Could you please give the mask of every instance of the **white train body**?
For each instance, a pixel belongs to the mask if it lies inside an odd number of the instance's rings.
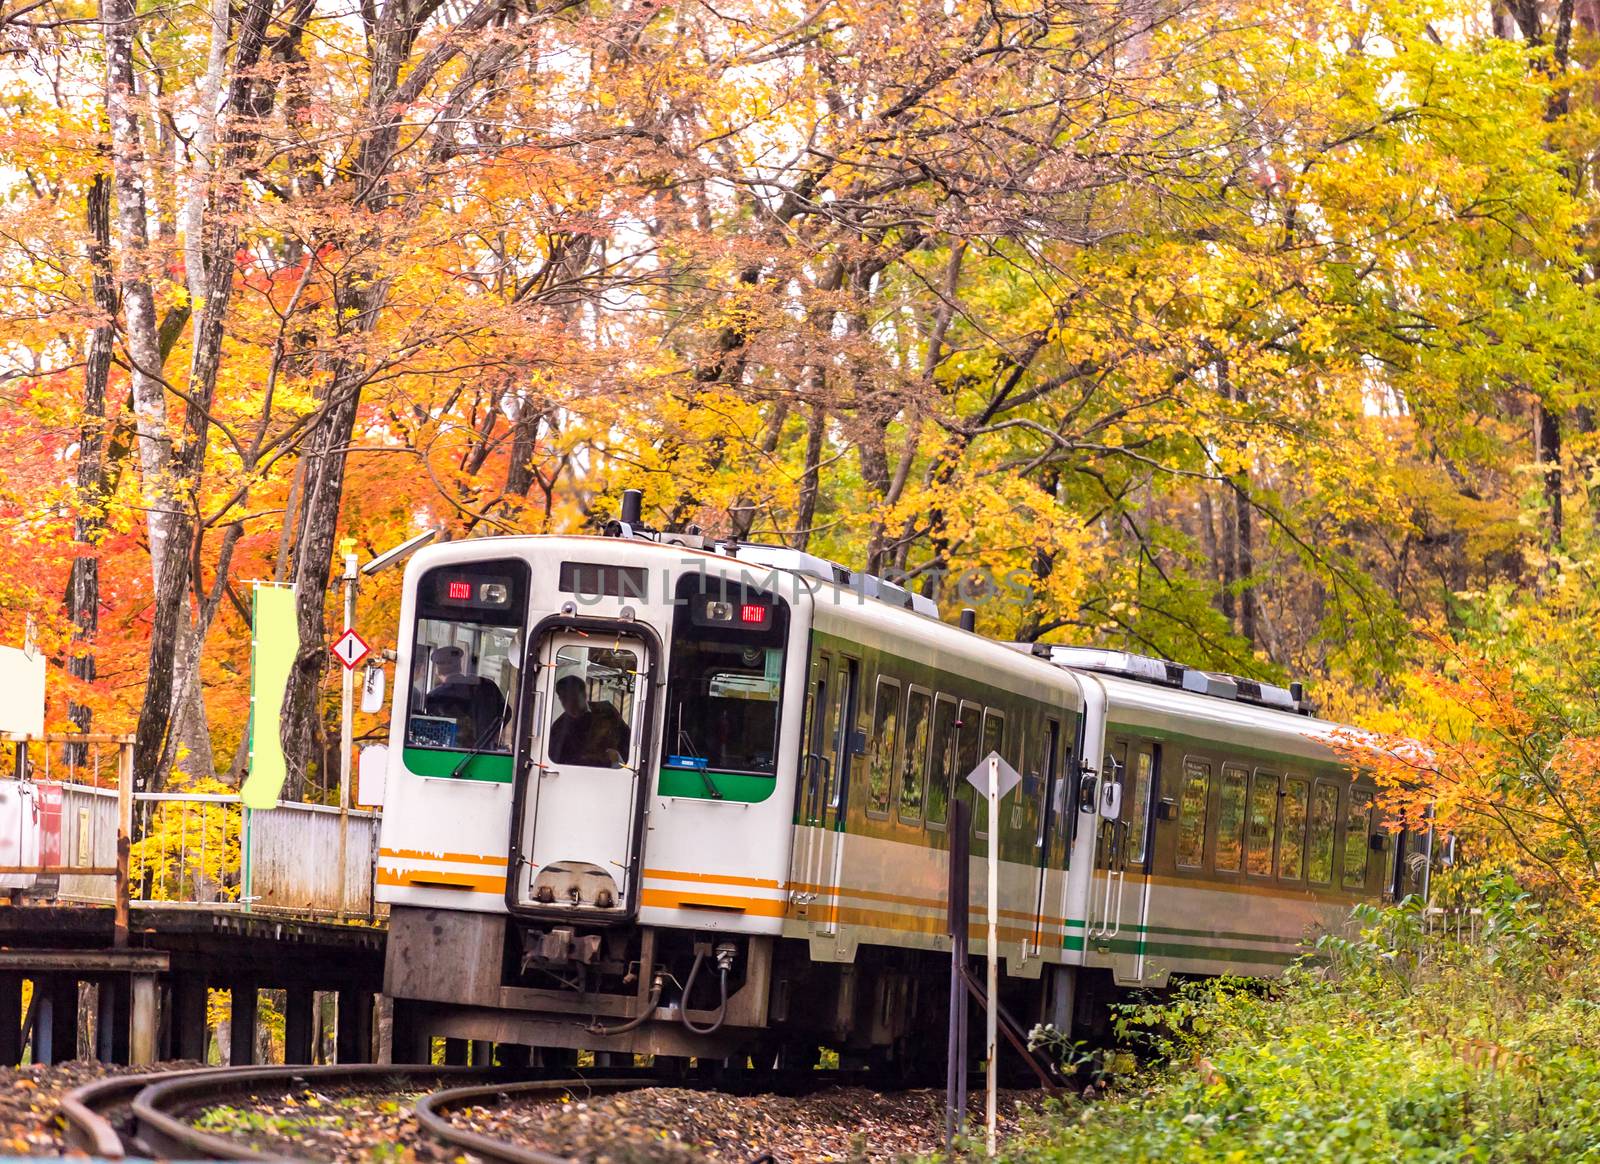
[[[1023,1019],[1085,1024],[1117,986],[1162,986],[1173,974],[1278,973],[1314,927],[1336,924],[1354,901],[1406,889],[1405,839],[1386,838],[1336,747],[1337,728],[1292,710],[1181,689],[1226,682],[1176,667],[1148,682],[1104,672],[1158,666],[1095,652],[1044,652],[995,643],[908,608],[893,589],[791,552],[744,545],[729,554],[635,538],[518,537],[457,542],[420,551],[407,570],[377,886],[392,915],[386,983],[406,1038],[435,1035],[537,1046],[676,1055],[805,1054],[819,1043],[906,1061],[938,1061],[943,1034],[949,798],[972,796],[962,778],[993,748],[1024,777],[1000,805],[1000,941],[1007,1004]],[[970,875],[972,950],[983,953],[987,830],[979,804]]]

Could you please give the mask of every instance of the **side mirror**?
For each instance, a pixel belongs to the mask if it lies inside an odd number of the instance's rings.
[[[1121,797],[1122,785],[1118,782],[1107,782],[1102,785],[1100,800],[1100,816],[1106,821],[1115,821],[1120,817]]]
[[[366,668],[364,676],[359,709],[364,713],[375,713],[383,711],[386,684],[384,669],[380,666]]]

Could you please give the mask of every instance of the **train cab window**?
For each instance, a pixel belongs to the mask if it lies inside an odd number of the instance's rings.
[[[1247,872],[1254,876],[1269,877],[1273,875],[1274,846],[1277,828],[1278,804],[1278,778],[1276,774],[1257,770],[1252,776],[1249,795],[1246,861]]]
[[[422,575],[416,591],[416,616],[406,714],[406,748],[509,754],[512,741],[511,723],[525,642],[526,604],[529,570],[523,561],[506,560],[437,567]]]
[[[1287,776],[1284,781],[1281,830],[1279,849],[1279,879],[1284,880],[1301,881],[1305,874],[1305,835],[1308,805],[1308,783],[1303,777]]]
[[[931,748],[929,752],[925,820],[929,828],[943,828],[948,816],[948,805],[954,784],[957,726],[957,704],[948,696],[939,695],[934,699]]]
[[[1339,788],[1334,784],[1320,780],[1315,783],[1311,809],[1307,864],[1309,880],[1314,884],[1327,885],[1332,883],[1335,853],[1335,836],[1338,818]]]
[[[548,759],[555,764],[617,768],[629,761],[639,655],[625,647],[613,647],[568,645],[560,648],[554,661],[554,694],[546,747]]]
[[[908,690],[903,731],[904,746],[899,769],[899,787],[897,813],[901,821],[910,824],[918,824],[922,818],[925,773],[927,765],[930,723],[930,695],[926,690],[914,687]]]
[[[788,605],[781,599],[734,581],[708,575],[686,575],[679,581],[669,661],[664,737],[665,767],[775,776],[788,622]]]
[[[1346,889],[1362,889],[1366,884],[1371,850],[1370,843],[1371,794],[1368,790],[1353,787],[1350,792],[1345,819],[1344,848],[1342,883]]]
[[[1209,763],[1187,758],[1184,763],[1182,788],[1179,813],[1179,834],[1176,859],[1180,865],[1197,868],[1203,865],[1207,822],[1208,796],[1211,772]]]
[[[869,816],[882,818],[888,815],[893,784],[900,702],[900,683],[896,680],[880,677],[877,684],[872,725],[873,734],[868,762],[866,811]]]
[[[1240,870],[1246,819],[1246,789],[1247,775],[1244,769],[1231,765],[1224,765],[1221,778],[1214,866],[1215,870],[1236,872]]]

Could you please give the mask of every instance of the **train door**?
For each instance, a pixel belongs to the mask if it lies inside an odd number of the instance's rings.
[[[526,907],[552,906],[611,914],[629,910],[637,889],[637,842],[641,793],[640,757],[652,655],[643,639],[622,633],[592,634],[559,631],[546,635],[537,646],[539,668],[533,696],[521,819],[516,825],[517,856],[512,905]]]
[[[1119,982],[1131,984],[1142,980],[1145,975],[1151,858],[1152,806],[1156,802],[1158,771],[1155,747],[1141,742],[1133,748],[1123,780],[1120,828],[1120,851],[1117,855],[1118,874],[1116,912],[1111,924],[1121,939],[1112,943],[1112,961],[1114,976]]]
[[[1051,864],[1052,832],[1059,829],[1060,807],[1056,790],[1061,778],[1059,766],[1060,726],[1056,718],[1046,720],[1044,736],[1040,744],[1039,766],[1035,775],[1038,782],[1037,801],[1038,822],[1034,858],[1035,862],[1034,925],[1028,952],[1035,957],[1042,953],[1046,937],[1047,914],[1055,912],[1046,898]]]
[[[833,661],[823,654],[813,680],[814,716],[807,760],[814,789],[807,812],[809,840],[802,889],[813,934],[834,935],[838,930],[840,876],[842,871],[845,821],[851,760],[856,739],[855,712],[858,662],[842,656]]]
[[[1123,820],[1121,815],[1123,784],[1127,768],[1128,744],[1125,739],[1108,740],[1101,765],[1096,795],[1095,839],[1086,932],[1089,949],[1107,956],[1121,937],[1120,922],[1120,898],[1123,886],[1122,845]]]
[[[824,808],[830,789],[836,759],[834,740],[837,708],[834,693],[834,660],[830,652],[818,652],[813,656],[807,694],[804,751],[796,815],[801,831],[793,862],[794,901],[805,915],[813,913],[811,905],[816,899],[824,868]]]

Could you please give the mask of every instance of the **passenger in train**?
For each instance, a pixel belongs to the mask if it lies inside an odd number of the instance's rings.
[[[440,680],[427,694],[426,708],[429,715],[455,719],[457,726],[456,742],[458,746],[477,748],[494,743],[507,718],[507,708],[503,694],[493,681],[465,670],[465,649],[454,644],[435,648],[431,657]]]
[[[555,690],[563,710],[551,726],[549,755],[552,762],[599,767],[620,767],[627,752],[630,734],[628,726],[614,705],[605,701],[595,704],[589,702],[586,682],[579,675],[569,674],[556,681]]]

